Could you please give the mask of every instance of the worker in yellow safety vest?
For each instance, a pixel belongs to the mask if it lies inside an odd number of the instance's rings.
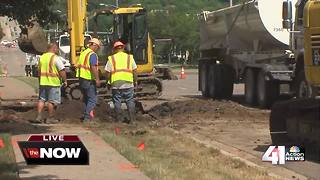
[[[88,122],[94,118],[94,109],[96,105],[97,101],[97,87],[100,87],[100,82],[98,68],[98,57],[96,53],[99,48],[101,47],[101,42],[96,38],[94,38],[89,41],[88,48],[81,53],[79,59],[77,73],[77,77],[79,77],[80,88],[81,88],[83,95],[83,100],[85,105],[84,110],[83,122]]]
[[[112,89],[112,98],[114,105],[116,116],[116,121],[123,121],[121,114],[121,102],[123,98],[127,106],[128,111],[129,115],[129,119],[124,120],[124,122],[129,123],[135,120],[135,110],[134,91],[134,87],[137,83],[137,71],[136,73],[137,66],[132,55],[125,53],[124,49],[125,45],[120,41],[115,42],[113,48],[114,50],[114,54],[108,57],[107,63],[105,67],[107,80],[110,84]]]
[[[60,104],[61,100],[61,85],[67,86],[66,74],[64,65],[59,56],[55,55],[58,53],[58,45],[55,43],[50,43],[47,48],[49,50],[40,57],[38,70],[39,76],[39,100],[37,106],[38,114],[36,119],[30,122],[37,123],[43,123],[41,122],[50,123],[56,123],[60,121],[54,117],[54,110],[56,105]],[[48,114],[49,114],[48,118],[44,121],[42,117],[42,112],[46,101],[48,104]]]

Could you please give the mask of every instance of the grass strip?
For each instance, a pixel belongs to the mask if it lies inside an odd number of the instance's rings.
[[[111,129],[107,130],[98,130],[98,134],[109,144],[114,147],[117,151],[145,173],[149,178],[154,179],[220,179],[274,179],[265,172],[256,168],[248,166],[244,163],[240,161],[223,155],[218,151],[214,149],[206,147],[192,140],[176,134],[168,129],[163,129],[149,130],[145,135],[134,135],[125,129],[121,135],[116,135]],[[146,143],[143,151],[138,150],[137,145],[142,142]]]
[[[0,138],[3,142],[4,143],[4,147],[0,148],[0,179],[9,180],[17,180],[18,178],[16,171],[17,173],[17,166],[15,162],[15,158],[14,154],[13,149],[10,142],[11,137],[10,134],[2,133],[0,133]]]

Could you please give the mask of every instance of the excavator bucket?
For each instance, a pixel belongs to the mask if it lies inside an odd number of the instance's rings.
[[[22,51],[26,53],[37,54],[43,54],[46,50],[48,43],[45,34],[43,30],[38,23],[34,22],[32,26],[30,26],[25,30],[27,31],[22,32],[20,38],[18,39],[18,43],[19,47]]]
[[[271,111],[270,122],[270,133],[273,145],[301,145],[305,147],[306,153],[306,158],[310,160],[320,161],[320,99],[294,99],[285,101],[274,104]]]

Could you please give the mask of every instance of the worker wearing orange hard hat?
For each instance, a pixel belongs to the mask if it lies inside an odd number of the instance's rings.
[[[79,59],[77,73],[77,77],[79,77],[79,81],[82,92],[84,97],[83,100],[85,105],[83,121],[88,122],[93,119],[94,115],[93,111],[96,105],[97,101],[97,92],[96,88],[100,86],[100,82],[98,70],[98,57],[96,53],[97,51],[101,46],[101,42],[97,38],[93,38],[89,41],[88,48],[82,52],[81,53]]]
[[[116,121],[123,121],[129,123],[135,120],[135,110],[134,91],[134,87],[137,83],[137,66],[133,57],[133,55],[126,53],[124,49],[125,45],[120,41],[116,41],[113,46],[114,54],[108,57],[107,63],[105,67],[107,80],[111,85],[112,91],[112,98],[114,105],[116,116]],[[128,111],[129,115],[129,119],[123,120],[121,110],[121,103],[123,98],[127,106]]]

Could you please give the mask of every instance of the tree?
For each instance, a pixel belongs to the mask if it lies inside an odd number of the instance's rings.
[[[21,27],[28,25],[31,19],[33,19],[37,20],[40,25],[43,26],[51,22],[57,22],[59,18],[57,13],[52,9],[52,6],[58,1],[56,0],[1,0],[0,5],[0,16],[7,16],[10,18],[17,20]]]

